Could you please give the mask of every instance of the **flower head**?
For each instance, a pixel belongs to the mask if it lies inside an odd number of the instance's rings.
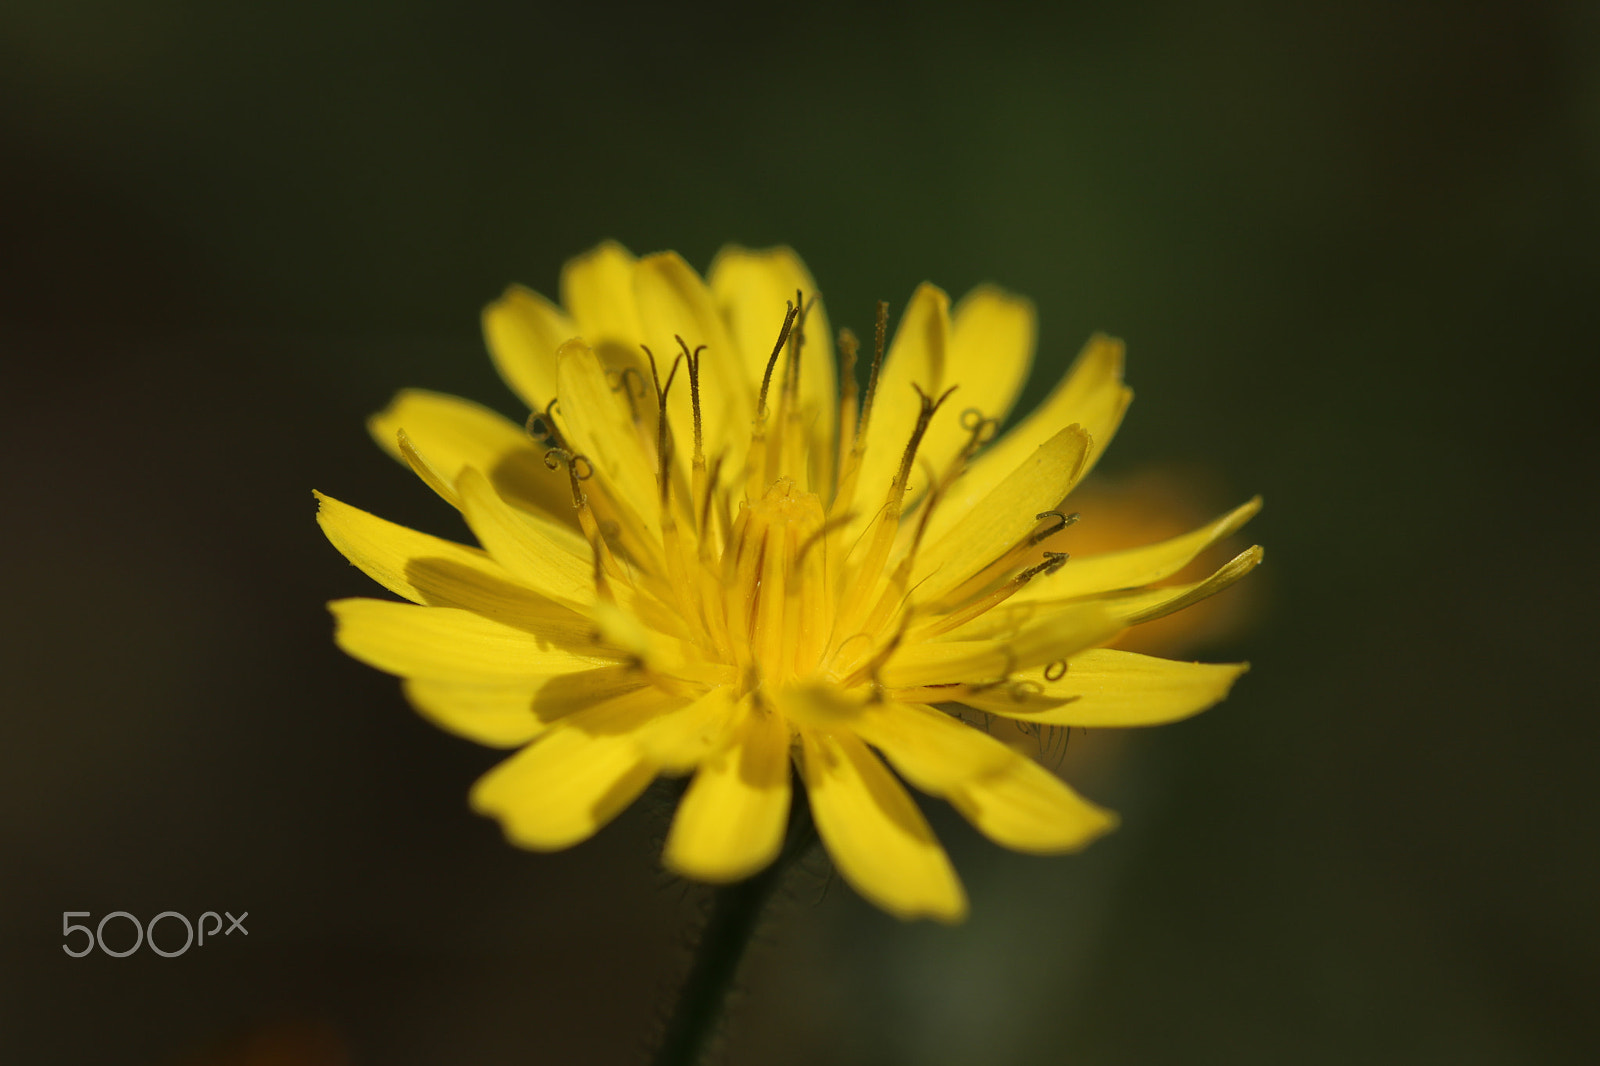
[[[1075,519],[1061,505],[1111,438],[1132,395],[1121,381],[1122,345],[1097,335],[1044,403],[1003,435],[997,434],[1029,372],[1035,332],[1031,305],[992,287],[977,288],[955,306],[934,286],[918,287],[889,342],[882,304],[870,347],[841,331],[836,347],[813,282],[793,252],[724,249],[704,281],[674,253],[637,258],[608,242],[565,266],[561,306],[515,286],[484,312],[485,334],[498,370],[533,412],[523,428],[463,399],[406,391],[370,422],[376,439],[462,514],[481,547],[467,547],[409,530],[322,495],[319,522],[341,553],[409,604],[358,598],[332,603],[342,649],[403,679],[412,704],[442,727],[487,744],[521,749],[476,783],[471,801],[525,848],[560,849],[590,837],[660,774],[693,775],[669,830],[663,861],[677,873],[715,883],[743,878],[771,862],[783,841],[796,767],[822,839],[846,881],[896,916],[960,920],[968,904],[948,859],[899,779],[948,801],[986,835],[1017,851],[1075,851],[1116,823],[1038,764],[958,716],[962,707],[1047,726],[1130,726],[1175,721],[1219,701],[1245,666],[1172,662],[1104,647],[1129,627],[1183,608],[1237,580],[1261,559],[1254,547],[1199,583],[1160,585],[1257,511],[1259,499],[1173,540],[1067,561]],[[856,359],[871,358],[865,389],[856,387]]]

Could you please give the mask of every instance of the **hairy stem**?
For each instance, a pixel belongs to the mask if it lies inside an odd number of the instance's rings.
[[[760,919],[786,874],[817,840],[808,804],[802,790],[796,792],[782,852],[766,869],[748,879],[716,889],[707,919],[700,931],[695,956],[653,1060],[654,1066],[699,1066],[711,1044],[739,970]]]

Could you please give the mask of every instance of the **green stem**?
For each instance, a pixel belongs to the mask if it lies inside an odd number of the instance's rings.
[[[654,1066],[697,1066],[708,1049],[754,931],[771,898],[790,867],[809,850],[816,837],[804,793],[794,795],[783,851],[766,869],[748,879],[717,888],[700,936],[693,964],[678,995],[677,1004],[654,1058]]]

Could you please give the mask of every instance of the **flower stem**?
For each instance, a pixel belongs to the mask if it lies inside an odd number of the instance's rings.
[[[738,971],[759,920],[788,870],[809,851],[816,838],[808,804],[803,793],[795,794],[784,845],[778,857],[763,871],[745,880],[717,888],[709,913],[701,930],[694,959],[653,1060],[655,1066],[698,1066],[711,1044]]]

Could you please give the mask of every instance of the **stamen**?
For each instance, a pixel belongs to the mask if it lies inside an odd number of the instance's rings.
[[[911,383],[921,399],[921,411],[910,439],[902,456],[900,467],[893,482],[892,494],[897,490],[899,495],[903,496],[909,472],[919,446],[933,416],[941,405],[959,387],[954,384],[935,400],[930,398],[919,385]]]
[[[805,337],[804,329],[807,319],[817,300],[815,295],[808,301],[804,299],[802,290],[796,289],[795,306],[799,308],[795,323],[790,335],[789,358],[785,368],[784,397],[790,399],[798,398],[799,392],[801,358]]]
[[[986,588],[1014,566],[1018,565],[1030,554],[1030,550],[1076,523],[1082,516],[1077,513],[1066,514],[1054,510],[1040,513],[1035,517],[1041,521],[1053,519],[1052,524],[1037,530],[1025,537],[953,589],[943,595],[939,602],[946,605],[957,604]],[[1046,551],[1045,556],[1057,554]]]
[[[701,622],[705,622],[695,580],[695,554],[685,543],[671,504],[673,441],[667,407],[670,390],[680,366],[686,358],[692,358],[686,350],[676,356],[663,384],[654,355],[647,349],[658,408],[656,449],[657,453],[662,555],[666,575],[675,603],[668,609],[681,619],[701,615]],[[701,638],[708,627],[702,625],[695,628],[691,641],[706,651],[710,650]],[[658,591],[656,597],[666,606],[667,597]],[[692,505],[687,517],[692,521],[694,517]]]
[[[597,595],[604,600],[615,602],[615,595],[607,579],[608,573],[626,581],[626,576],[611,551],[596,519],[588,498],[580,483],[594,477],[594,466],[582,453],[575,454],[562,447],[552,447],[545,452],[544,464],[552,470],[563,464],[567,466],[574,505],[579,513],[579,525],[591,547]],[[580,461],[587,473],[579,473]]]
[[[934,484],[920,514],[908,548],[896,566],[883,592],[869,614],[865,627],[869,631],[878,631],[887,621],[891,613],[907,603],[909,599],[907,592],[917,553],[928,525],[928,521],[943,489],[942,484]],[[932,485],[933,472],[929,463],[923,459],[923,467]]]
[[[842,365],[840,374],[841,392],[838,427],[837,458],[834,474],[834,493],[829,505],[832,515],[846,512],[852,503],[859,473],[862,454],[860,448],[864,439],[858,425],[858,391],[855,374],[859,342],[851,330],[844,328],[839,332],[838,343]]]
[[[841,457],[847,452],[855,437],[855,421],[857,413],[858,389],[855,374],[859,345],[859,341],[851,330],[842,327],[837,338],[837,345],[840,355],[840,402],[838,451]]]
[[[1036,577],[1052,574],[1065,565],[1069,558],[1066,553],[1045,552],[1045,560],[1021,571],[999,588],[959,609],[943,615],[921,627],[915,632],[914,637],[919,642],[945,634],[988,612],[1014,595],[1025,585]]]
[[[851,572],[841,567],[840,579],[850,581],[849,588],[841,593],[843,606],[837,619],[835,632],[852,632],[864,628],[862,619],[876,591],[898,529],[910,468],[933,415],[957,386],[952,386],[936,399],[930,398],[918,385],[912,383],[922,402],[919,416],[902,457],[900,467],[890,486],[886,501],[865,536],[868,546],[861,564]],[[895,576],[891,575],[889,588],[885,595],[897,599],[901,593],[895,588]],[[909,581],[909,570],[905,569],[905,579]],[[881,612],[874,609],[871,614],[875,617]]]
[[[720,451],[711,464],[709,480],[709,486],[700,502],[699,519],[699,540],[702,558],[708,557],[711,550],[713,539],[711,535],[711,510],[715,488],[726,453]]]
[[[671,445],[670,426],[667,414],[667,396],[683,358],[682,354],[676,356],[668,375],[665,385],[662,384],[654,354],[645,346],[645,352],[649,358],[653,382],[657,396],[659,413],[657,439],[658,471],[658,483],[663,524],[670,523]]]
[[[691,350],[682,337],[675,334],[675,338],[681,347],[689,369],[694,432],[694,448],[693,459],[697,467],[704,467],[702,418],[699,383],[700,356],[706,349],[706,345],[700,345]]]
[[[757,408],[758,421],[764,423],[768,414],[766,401],[772,375],[779,356],[783,351],[800,309],[793,304],[786,301],[787,312],[776,343],[766,365],[759,393]]]
[[[559,407],[559,399],[555,398],[548,403],[542,412],[535,410],[529,416],[524,425],[525,432],[536,442],[549,444],[558,449],[569,450],[556,424],[554,416]]]
[[[960,417],[960,425],[969,431],[969,439],[948,466],[942,478],[935,480],[930,470],[929,477],[932,488],[923,504],[919,529],[917,535],[919,542],[937,505],[945,493],[965,470],[967,463],[979,448],[993,439],[998,427],[998,420],[984,417],[981,411],[975,407],[966,409]]]
[[[800,478],[803,489],[811,489],[809,464],[805,461],[807,452],[800,400],[801,369],[807,317],[817,301],[815,295],[808,301],[801,290],[796,289],[794,306],[798,309],[787,347],[788,352],[778,407],[778,430],[769,441],[766,468],[768,475],[790,475]]]
[[[1033,546],[1058,533],[1077,522],[1081,517],[1080,513],[1065,514],[1059,511],[1052,510],[1037,514],[1036,518],[1041,521],[1048,518],[1052,518],[1056,520],[1055,524],[1036,531],[1028,538],[1027,545]]]
[[[877,304],[875,327],[875,338],[874,355],[867,388],[862,404],[853,450],[858,452],[863,448],[884,356],[886,344],[887,323],[889,303],[880,300]]]
[[[594,474],[594,468],[587,456],[581,453],[574,454],[561,447],[552,447],[544,454],[544,463],[548,469],[554,470],[563,463],[567,465],[572,482],[575,502],[583,495],[578,486],[578,482],[590,480]],[[581,462],[586,472],[579,474],[576,465]]]
[[[697,548],[699,597],[703,616],[709,625],[713,644],[719,649],[724,661],[733,661],[738,657],[737,642],[732,640],[728,623],[728,605],[725,585],[726,574],[719,571],[727,565],[726,546],[732,543],[732,523],[724,512],[723,536],[719,544],[712,521],[712,506],[718,490],[717,481],[726,452],[719,452],[712,462],[710,482],[704,493],[699,514],[699,532]],[[698,470],[703,476],[704,464]]]

